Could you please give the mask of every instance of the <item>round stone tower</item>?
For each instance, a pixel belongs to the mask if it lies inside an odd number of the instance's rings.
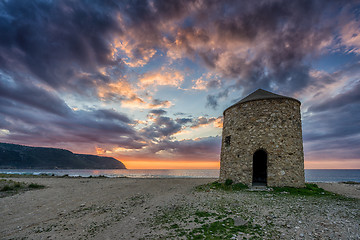
[[[220,167],[220,181],[224,181],[230,179],[237,183],[243,183],[249,185],[283,186],[300,187],[304,187],[304,163],[302,133],[300,107],[301,103],[296,99],[279,95],[260,89],[254,92],[229,108],[224,111],[224,118]]]

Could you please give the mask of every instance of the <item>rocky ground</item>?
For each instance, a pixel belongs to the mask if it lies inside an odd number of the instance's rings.
[[[278,192],[272,191],[226,191],[215,189],[211,184],[198,190],[197,186],[215,181],[215,179],[148,179],[112,178],[17,178],[12,180],[21,182],[41,184],[47,188],[28,191],[15,195],[0,198],[0,239],[202,239],[206,238],[219,239],[360,239],[360,200],[326,193],[312,195],[292,194],[287,191]],[[345,190],[352,195],[360,194],[359,185],[347,185]],[[344,189],[338,183],[327,188]]]

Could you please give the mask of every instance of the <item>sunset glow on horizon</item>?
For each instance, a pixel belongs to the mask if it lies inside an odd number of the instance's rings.
[[[0,142],[67,149],[75,153],[91,154],[113,157],[124,163],[128,169],[219,169],[223,113],[225,109],[259,88],[301,100],[301,106],[305,164],[305,169],[360,169],[360,5],[358,1],[288,1],[284,0],[238,1],[233,0],[209,2],[201,0],[169,1],[152,0],[138,1],[16,1],[0,1]]]
[[[149,161],[143,160],[145,161],[139,160],[141,161],[128,161],[124,160],[126,161],[122,161],[128,169],[220,169],[220,162],[218,161],[206,161],[202,162],[194,161],[177,161],[175,162],[170,160],[164,161],[159,161],[155,160]]]

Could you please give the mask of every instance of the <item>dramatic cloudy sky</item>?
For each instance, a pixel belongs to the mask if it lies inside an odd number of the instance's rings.
[[[69,1],[9,0],[0,2],[0,141],[35,146],[48,146],[65,148],[75,152],[113,156],[122,161],[130,168],[217,168],[219,164],[222,120],[222,113],[224,109],[258,88],[297,98],[301,101],[306,168],[360,168],[360,1],[305,0],[233,1],[204,0],[150,1]]]

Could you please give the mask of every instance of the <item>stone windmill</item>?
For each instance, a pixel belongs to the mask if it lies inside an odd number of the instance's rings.
[[[224,121],[222,137],[221,159],[220,164],[220,181],[224,181],[230,179],[237,183],[243,183],[249,185],[281,186],[304,187],[304,161],[301,120],[300,107],[301,103],[297,99],[279,95],[260,89],[258,89],[240,101],[226,109],[224,112]]]

